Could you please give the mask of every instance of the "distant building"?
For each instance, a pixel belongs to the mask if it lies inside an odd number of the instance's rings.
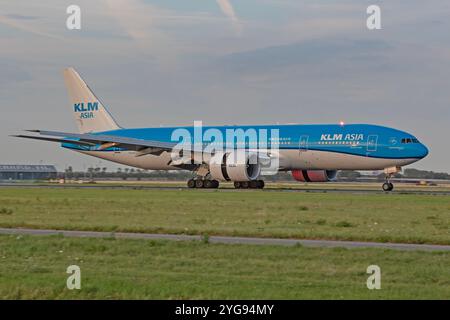
[[[57,171],[55,166],[51,165],[0,165],[0,180],[32,180],[53,179],[57,178]]]

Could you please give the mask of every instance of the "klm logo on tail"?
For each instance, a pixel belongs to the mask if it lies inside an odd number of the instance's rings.
[[[80,113],[80,118],[83,119],[89,119],[94,118],[94,112],[92,111],[98,111],[99,109],[98,102],[88,102],[86,106],[85,103],[75,103],[74,106],[74,112],[79,113]]]

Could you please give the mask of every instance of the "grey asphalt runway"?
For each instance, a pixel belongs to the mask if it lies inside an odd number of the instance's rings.
[[[239,237],[209,236],[209,243],[236,244],[261,245],[269,245],[292,246],[299,244],[306,247],[329,247],[358,248],[379,248],[399,250],[445,251],[450,251],[450,245],[409,244],[393,243],[360,242],[346,241],[316,240],[305,240],[289,239],[267,238]],[[0,228],[0,234],[13,235],[62,235],[66,237],[104,238],[131,239],[144,239],[163,240],[186,241],[203,241],[203,236],[187,235],[157,234],[137,233],[123,233],[119,232],[115,233],[107,232],[82,231],[68,230],[51,230],[12,228]]]
[[[406,194],[439,195],[450,196],[450,190],[406,190],[398,189],[391,192],[385,192],[380,189],[356,188],[353,186],[349,188],[313,188],[309,189],[305,188],[267,188],[258,191],[265,192],[292,192],[315,193],[340,193],[363,194]],[[42,184],[31,184],[9,183],[0,183],[0,188],[25,188],[70,189],[100,189],[132,190],[192,190],[186,187],[174,186],[170,186],[124,185],[99,185],[91,184],[69,185],[62,185],[56,184],[52,185]],[[219,190],[223,192],[244,192],[248,190],[237,189],[232,188],[220,188]],[[191,191],[204,192],[213,192],[218,189],[194,189]],[[255,189],[249,189],[250,191]]]

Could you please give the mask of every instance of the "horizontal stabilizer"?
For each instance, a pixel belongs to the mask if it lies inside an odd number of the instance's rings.
[[[62,139],[45,137],[41,137],[24,135],[12,135],[12,137],[24,138],[31,139],[46,141],[62,143],[68,143],[85,146],[94,146],[95,144],[96,143],[92,143],[83,141],[72,140],[66,139]]]

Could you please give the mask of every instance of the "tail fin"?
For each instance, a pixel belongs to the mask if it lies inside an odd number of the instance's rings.
[[[115,121],[107,110],[76,71],[72,68],[66,68],[64,71],[64,76],[65,82],[69,95],[78,128],[80,133],[97,132],[119,129],[120,127]]]

